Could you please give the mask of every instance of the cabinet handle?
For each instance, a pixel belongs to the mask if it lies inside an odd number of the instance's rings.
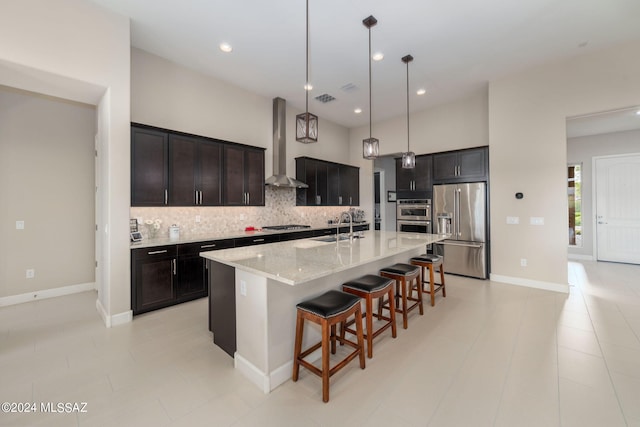
[[[203,203],[203,194],[201,190],[199,192],[200,199],[199,201],[200,203],[198,204],[202,205]]]
[[[261,239],[253,239],[254,244],[256,242],[262,242],[266,240],[263,238],[259,238]]]
[[[156,254],[167,253],[167,250],[160,250],[156,251],[152,251],[148,252],[148,255],[152,255]]]
[[[216,247],[216,244],[211,244],[207,245],[201,245],[201,249],[210,248]]]
[[[339,205],[342,205],[342,196],[339,196]]]
[[[164,204],[167,205],[168,203],[168,191],[166,188],[164,191]]]
[[[176,273],[176,260],[175,257],[172,261],[173,269],[173,274],[175,277]]]
[[[249,206],[250,202],[250,194],[251,193],[247,192],[247,203]]]
[[[352,198],[350,195],[349,200],[349,204],[351,207],[352,203]]]
[[[198,190],[194,191],[195,204],[197,205],[199,204],[198,197],[198,191],[196,191]]]

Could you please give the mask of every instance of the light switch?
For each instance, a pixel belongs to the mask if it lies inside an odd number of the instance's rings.
[[[519,224],[519,217],[509,216],[507,218],[507,224],[515,225]]]
[[[530,217],[530,224],[533,225],[544,225],[544,217]]]
[[[16,229],[19,230],[23,230],[25,227],[25,222],[20,220],[18,221],[16,221]]]

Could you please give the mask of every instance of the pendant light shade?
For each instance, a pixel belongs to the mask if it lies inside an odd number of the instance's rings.
[[[307,0],[306,3],[306,69],[305,92],[306,101],[305,106],[305,113],[298,114],[296,117],[296,141],[304,143],[315,143],[318,139],[318,117],[308,112],[308,93],[311,88],[309,81],[309,1]]]
[[[372,89],[371,66],[371,27],[377,24],[376,17],[370,16],[363,20],[363,24],[368,28],[369,36],[368,65],[369,63],[369,138],[363,139],[363,158],[368,159],[376,159],[379,155],[379,140],[372,137]]]
[[[409,141],[410,137],[409,118],[409,64],[413,59],[412,55],[407,55],[402,58],[402,61],[406,64],[407,68],[407,152],[403,153],[402,160],[402,167],[408,169],[415,168],[415,153],[410,150]]]

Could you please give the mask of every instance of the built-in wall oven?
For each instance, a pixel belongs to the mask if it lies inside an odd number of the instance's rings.
[[[432,233],[431,216],[431,199],[401,199],[397,201],[397,231],[403,232],[424,233]],[[431,249],[430,244],[428,249]]]

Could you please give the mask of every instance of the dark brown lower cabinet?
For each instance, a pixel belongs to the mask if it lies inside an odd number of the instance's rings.
[[[201,252],[215,250],[230,248],[234,247],[234,239],[225,239],[227,240],[210,241],[184,244],[178,245],[178,280],[176,300],[179,303],[207,296],[208,294],[208,278],[205,260],[199,255]]]
[[[135,315],[170,305],[176,300],[177,249],[175,245],[169,246],[136,249],[131,251],[132,261],[132,310]]]

